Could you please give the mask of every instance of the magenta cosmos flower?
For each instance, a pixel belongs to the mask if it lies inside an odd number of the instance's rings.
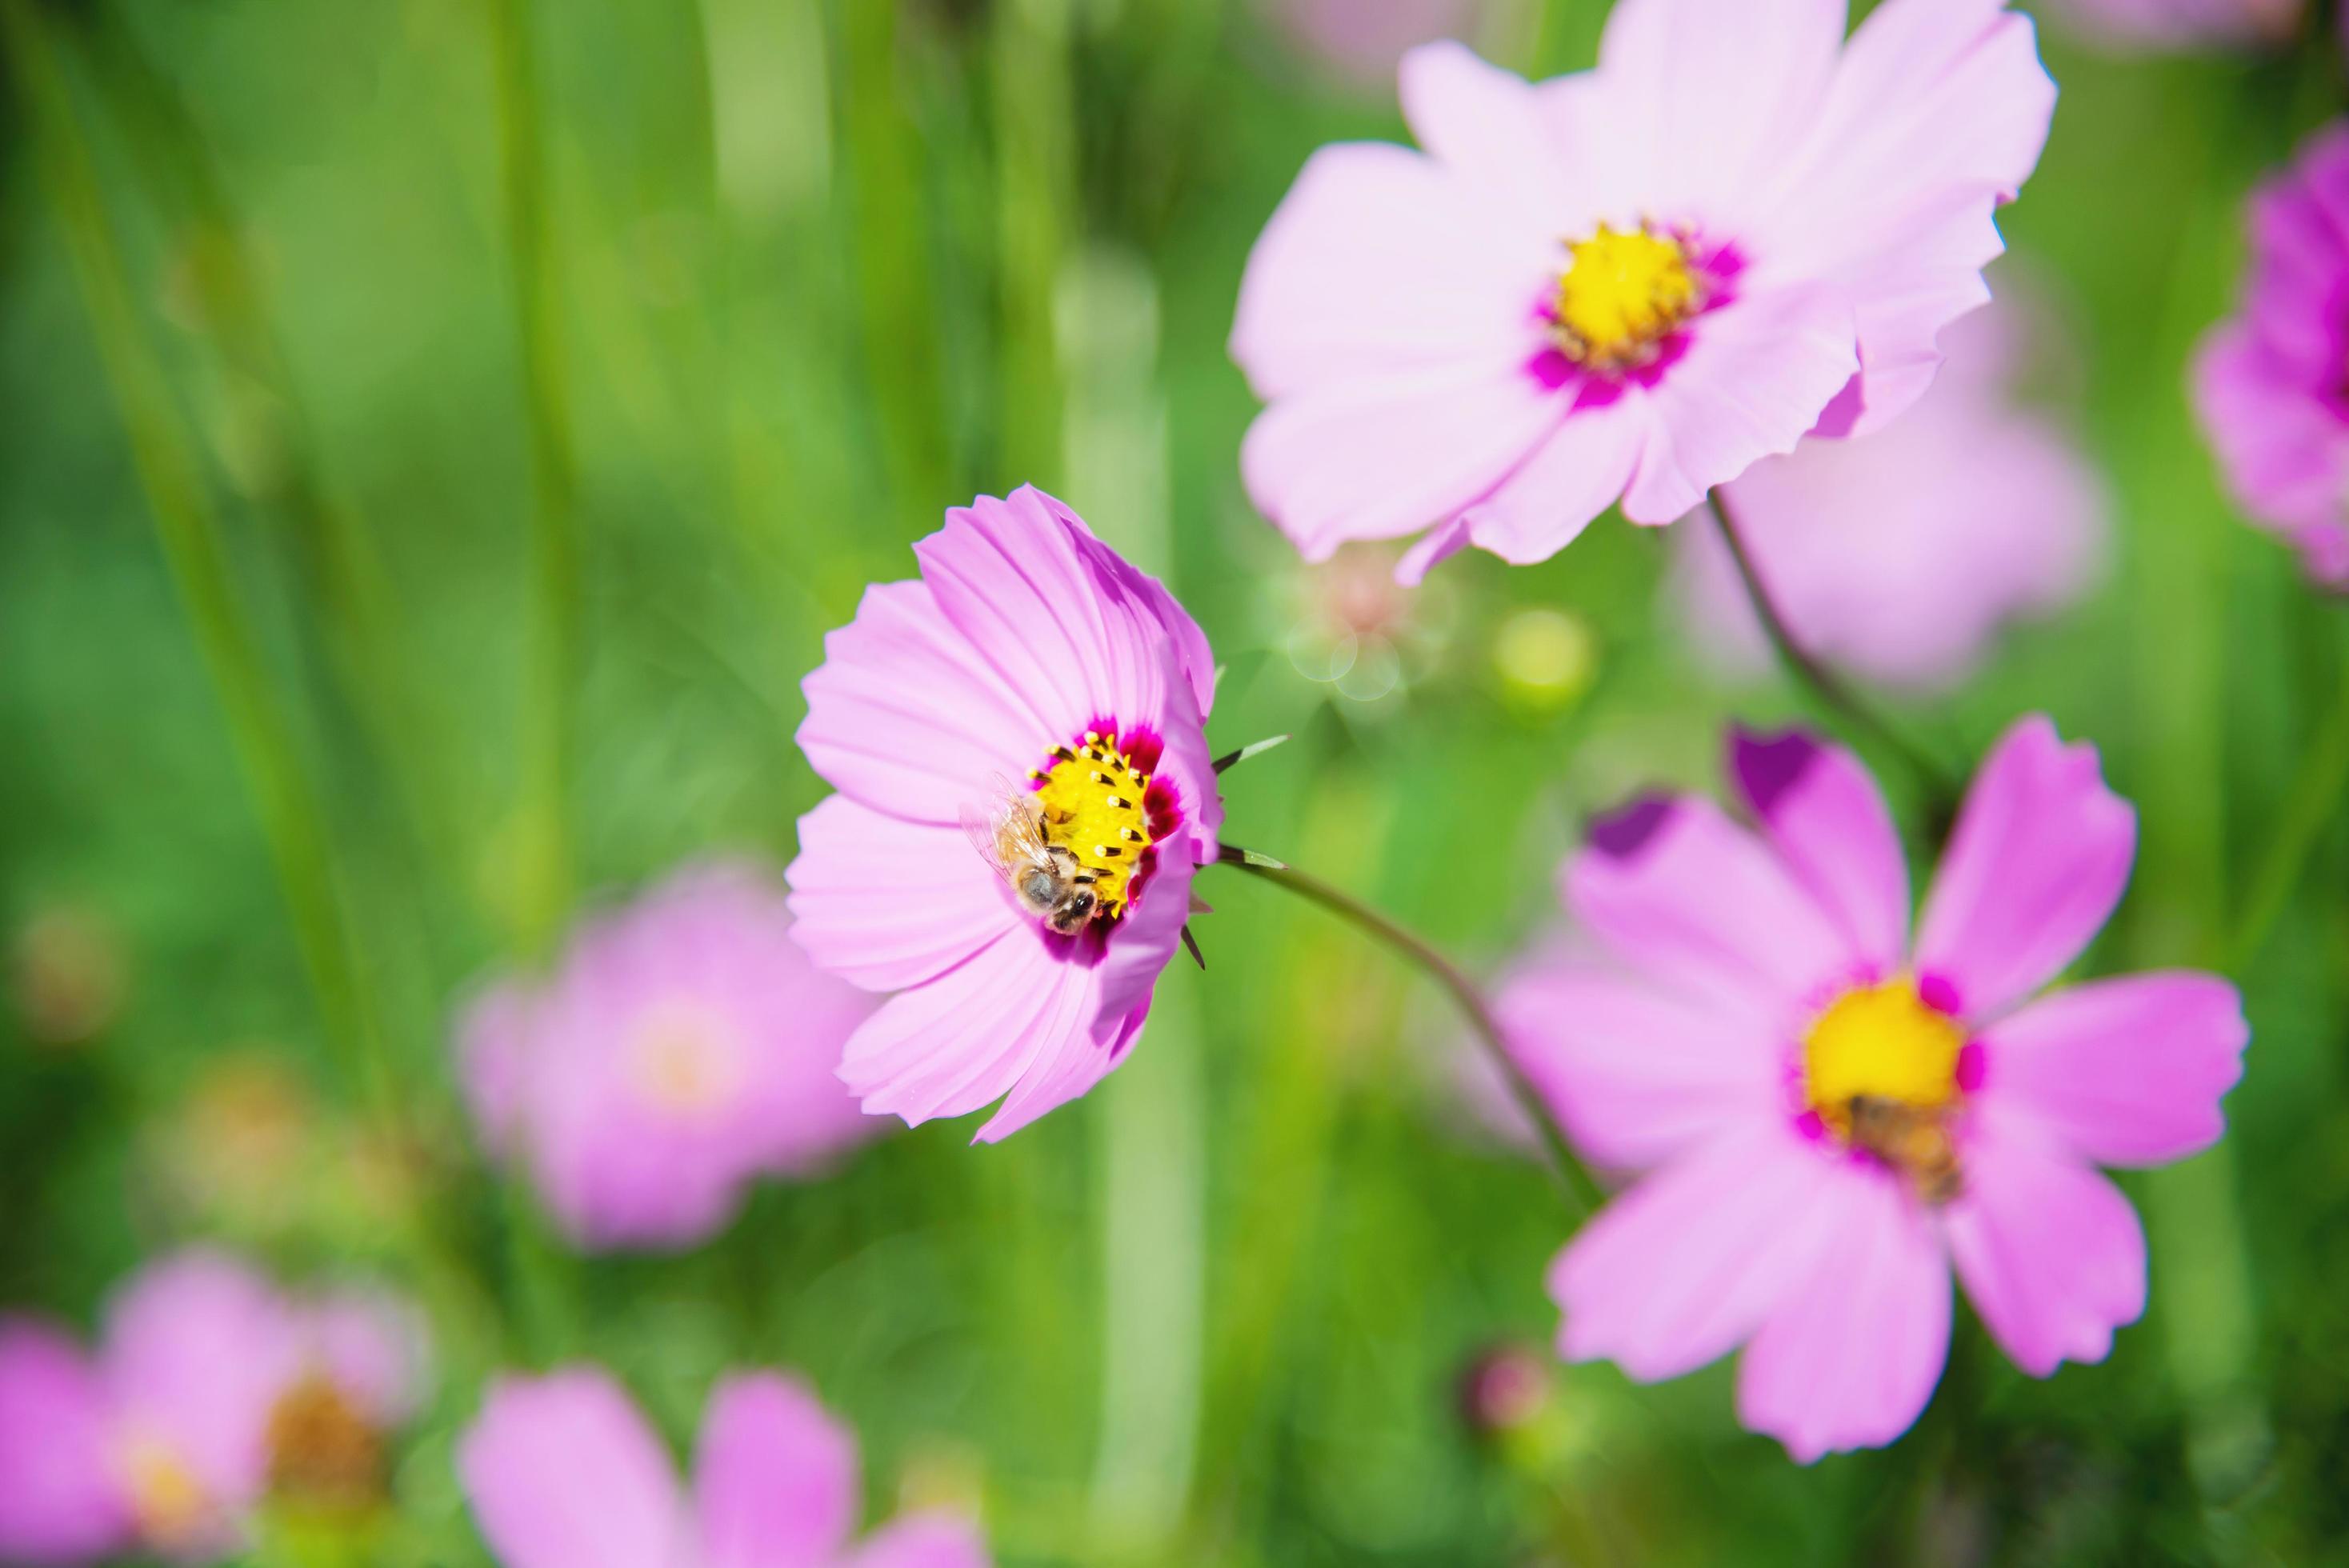
[[[2349,389],[2344,389],[2343,366],[2349,361],[2349,122],[2336,122],[2309,141],[2292,168],[2268,181],[2252,196],[2249,209],[2252,256],[2243,309],[2204,339],[2192,371],[2192,388],[2199,417],[2237,505],[2253,521],[2295,544],[2312,577],[2333,590],[2349,590]]]
[[[799,1382],[771,1374],[739,1375],[718,1385],[705,1410],[689,1495],[660,1439],[622,1388],[600,1369],[576,1367],[538,1377],[501,1380],[459,1444],[460,1480],[483,1535],[502,1568],[984,1568],[989,1560],[977,1532],[957,1517],[928,1513],[902,1518],[854,1546],[849,1542],[862,1501],[855,1441]]]
[[[1754,830],[1700,799],[1650,799],[1601,824],[1561,872],[1567,909],[1611,961],[1557,966],[1515,985],[1501,1008],[1520,1059],[1578,1144],[1603,1166],[1647,1173],[1568,1244],[1549,1273],[1567,1359],[1610,1358],[1642,1381],[1682,1375],[1743,1345],[1738,1413],[1799,1459],[1891,1441],[1917,1418],[1940,1374],[1951,1328],[1952,1266],[1992,1336],[2025,1372],[2046,1377],[2063,1360],[2096,1361],[2145,1305],[2145,1241],[2130,1204],[2095,1166],[2158,1165],[2209,1146],[2223,1130],[2219,1100],[2238,1078],[2246,1029],[2234,987],[2214,976],[2180,971],[2099,980],[2036,995],[2097,933],[2119,898],[2134,855],[2135,814],[2105,786],[2091,748],[2064,746],[2044,717],[2010,730],[1976,777],[1912,940],[1901,842],[1874,783],[1852,756],[1797,735],[1734,740],[1731,768]]]
[[[87,1563],[134,1550],[182,1562],[220,1561],[241,1551],[253,1511],[268,1496],[315,1508],[358,1510],[381,1500],[383,1442],[414,1413],[426,1379],[422,1330],[406,1304],[374,1291],[338,1291],[313,1298],[291,1298],[254,1270],[221,1253],[193,1250],[148,1265],[111,1302],[98,1353],[88,1355],[67,1332],[26,1316],[0,1318],[0,1561],[46,1564]]]
[[[1805,433],[1854,434],[1878,428],[1915,400],[1934,374],[1940,329],[1987,298],[1980,269],[2002,248],[1992,214],[2035,166],[2054,99],[2028,23],[1993,0],[1886,0],[1846,44],[1844,0],[1619,0],[1593,71],[1532,85],[1444,42],[1413,51],[1401,67],[1402,108],[1424,151],[1381,144],[1338,144],[1315,153],[1257,243],[1243,282],[1230,350],[1268,407],[1247,436],[1242,468],[1255,502],[1313,560],[1347,540],[1433,532],[1404,560],[1407,575],[1468,542],[1520,563],[1550,556],[1618,499],[1632,521],[1668,524],[1763,456],[1788,451]]]
[[[1866,441],[1806,439],[1793,454],[1761,460],[1723,490],[1754,566],[1804,648],[1837,665],[1891,686],[1930,689],[1952,685],[1973,670],[2003,622],[2052,612],[2078,597],[2095,573],[2106,530],[2106,495],[2098,474],[2066,434],[2044,415],[2020,406],[2012,394],[2029,324],[1999,304],[1958,322],[1947,335],[1948,361],[1932,387],[1906,418]],[[1775,667],[1770,649],[1716,528],[1682,528],[1675,587],[1692,636],[1711,663],[1732,674],[1754,676]]]
[[[839,791],[800,821],[800,856],[788,871],[799,939],[819,964],[863,987],[898,993],[850,1037],[840,1072],[870,1113],[895,1113],[910,1123],[1003,1103],[978,1137],[998,1140],[1088,1089],[1123,1059],[1142,1029],[1158,975],[1178,945],[1195,867],[1214,859],[1222,809],[1204,731],[1216,676],[1205,634],[1159,583],[1128,565],[1052,497],[1025,487],[1005,500],[982,497],[915,547],[921,578],[870,587],[852,624],[826,638],[826,660],[803,684],[809,709],[797,738],[812,768]]]
[[[460,1027],[464,1084],[484,1144],[529,1175],[555,1221],[576,1245],[592,1250],[679,1247],[705,1239],[728,1224],[757,1175],[806,1173],[876,1130],[833,1076],[842,1046],[874,1010],[871,998],[817,969],[795,942],[783,893],[748,864],[688,867],[624,909],[590,922],[574,936],[556,973],[541,985],[509,980],[482,994],[468,1009]]]

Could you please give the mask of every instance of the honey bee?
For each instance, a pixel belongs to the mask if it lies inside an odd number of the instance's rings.
[[[1865,1149],[1907,1177],[1920,1200],[1935,1207],[1950,1202],[1962,1193],[1963,1184],[1955,1141],[1940,1111],[1886,1097],[1855,1094],[1848,1102],[1850,1139],[1854,1145]]]
[[[999,778],[989,804],[964,806],[960,823],[972,844],[1008,883],[1023,906],[1058,934],[1075,935],[1098,913],[1099,901],[1092,886],[1098,879],[1067,846],[1050,842],[1043,810],[1028,792]]]

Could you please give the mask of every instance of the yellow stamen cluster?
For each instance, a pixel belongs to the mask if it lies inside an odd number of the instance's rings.
[[[1840,1139],[1851,1139],[1853,1101],[1867,1099],[1933,1112],[1947,1108],[1957,1096],[1956,1071],[1966,1034],[1954,1019],[1923,1003],[1911,981],[1903,978],[1844,993],[1816,1021],[1804,1040],[1804,1088],[1808,1104]]]
[[[1133,868],[1154,840],[1144,803],[1149,779],[1118,747],[1116,735],[1087,731],[1082,748],[1055,747],[1050,768],[1030,776],[1041,781],[1035,796],[1049,842],[1065,847],[1096,877],[1092,888],[1102,914],[1113,918],[1123,913]]]
[[[1703,304],[1703,292],[1684,244],[1675,237],[1645,228],[1619,231],[1602,223],[1591,237],[1568,244],[1568,263],[1559,278],[1554,307],[1554,332],[1560,350],[1576,362],[1606,373],[1632,367],[1652,361],[1664,339]]]
[[[120,1468],[132,1514],[143,1544],[163,1553],[188,1548],[199,1541],[213,1517],[213,1502],[204,1484],[173,1445],[160,1439],[143,1435],[132,1438],[120,1451]]]
[[[670,1112],[684,1115],[710,1110],[730,1101],[738,1087],[734,1060],[719,1033],[726,1026],[701,1007],[684,1002],[667,1002],[650,1008],[635,1026],[629,1061],[636,1085],[653,1103]]]

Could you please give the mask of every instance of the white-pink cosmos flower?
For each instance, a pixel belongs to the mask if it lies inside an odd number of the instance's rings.
[[[2135,813],[2106,787],[2092,748],[2064,745],[2044,717],[2017,723],[1982,763],[1912,935],[1903,849],[1881,795],[1854,757],[1799,735],[1737,738],[1731,768],[1756,832],[1698,798],[1651,799],[1599,825],[1560,875],[1567,909],[1604,960],[1557,962],[1521,975],[1498,1006],[1514,1053],[1578,1146],[1602,1166],[1647,1173],[1577,1235],[1549,1272],[1568,1359],[1609,1358],[1642,1381],[1680,1376],[1742,1346],[1737,1409],[1745,1425],[1780,1439],[1796,1459],[1892,1441],[1917,1418],[1940,1377],[1950,1338],[1953,1271],[1992,1337],[2030,1375],[2100,1358],[2146,1302],[2146,1240],[2127,1200],[2095,1167],[2158,1165],[2207,1148],[2224,1130],[2220,1099],[2238,1078],[2247,1032],[2236,988],[2217,975],[2182,971],[2106,977],[2040,994],[2093,938],[2118,902],[2135,851]]]
[[[800,821],[800,855],[788,870],[796,939],[818,964],[864,989],[896,993],[847,1040],[840,1072],[869,1113],[895,1113],[911,1123],[1004,1102],[978,1135],[995,1140],[1092,1088],[1132,1049],[1188,914],[1194,871],[1215,858],[1222,808],[1204,729],[1216,673],[1204,633],[1160,583],[1121,559],[1060,501],[1026,486],[1004,500],[983,496],[916,546],[920,579],[870,587],[852,624],[826,638],[826,661],[804,681],[809,711],[797,738],[812,768],[839,791]],[[1029,842],[1006,857],[1005,824]]]
[[[1521,563],[1550,556],[1618,499],[1632,521],[1668,524],[1763,456],[1788,451],[1805,433],[1855,434],[1878,428],[1915,400],[1934,375],[1940,329],[1988,298],[1980,271],[2003,247],[1992,216],[2035,167],[2055,98],[2028,22],[1994,0],[1886,0],[1846,42],[1844,0],[1619,0],[1605,30],[1597,69],[1535,85],[1488,65],[1455,43],[1426,45],[1402,64],[1402,108],[1423,150],[1371,142],[1330,146],[1313,155],[1255,247],[1243,283],[1230,350],[1268,407],[1247,436],[1242,468],[1254,500],[1310,559],[1325,558],[1343,541],[1433,532],[1404,561],[1407,574],[1469,542]]]

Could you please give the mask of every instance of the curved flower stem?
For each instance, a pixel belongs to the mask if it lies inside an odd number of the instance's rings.
[[[1589,1217],[1604,1201],[1602,1190],[1568,1144],[1555,1119],[1509,1053],[1498,1026],[1472,980],[1427,942],[1333,886],[1276,860],[1225,841],[1216,861],[1277,884],[1343,918],[1423,970],[1450,995],[1540,1137],[1554,1177],[1579,1220]]]
[[[2237,976],[2257,954],[2289,901],[2315,841],[2349,796],[2349,665],[2344,665],[2333,704],[2303,753],[2293,779],[2279,810],[2275,830],[2260,856],[2241,908],[2220,954],[2220,967]]]
[[[1940,765],[1870,707],[1842,679],[1802,647],[1762,579],[1742,537],[1726,497],[1717,489],[1708,493],[1707,502],[1762,628],[1785,668],[1849,729],[1859,733],[1899,758],[1931,797],[1936,821],[1948,821],[1959,799],[1958,788]]]

